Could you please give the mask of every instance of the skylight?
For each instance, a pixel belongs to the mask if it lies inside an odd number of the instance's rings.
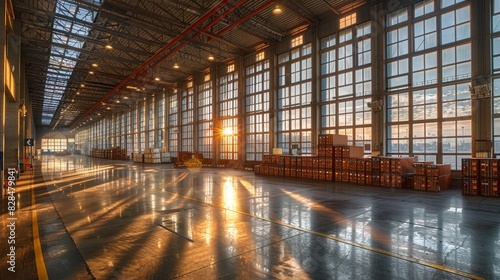
[[[45,91],[43,104],[42,125],[50,125],[51,122],[65,92],[69,79],[78,60],[80,53],[79,49],[83,47],[85,41],[81,39],[87,37],[91,30],[91,25],[95,20],[96,12],[80,5],[71,0],[59,0],[56,2],[55,17],[53,27],[52,43],[50,55],[48,72],[45,83]],[[100,4],[102,0],[87,0],[95,4]]]

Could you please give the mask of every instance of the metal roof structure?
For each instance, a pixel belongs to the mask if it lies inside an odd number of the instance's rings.
[[[368,1],[336,0],[287,0],[283,1],[255,0],[94,0],[12,0],[15,17],[20,24],[22,40],[22,60],[25,65],[28,90],[32,103],[36,125],[54,128],[70,128],[90,118],[103,109],[127,106],[136,101],[142,91],[175,87],[178,82],[205,70],[214,64],[227,62],[250,53],[263,46],[282,39],[298,28],[316,24],[326,19],[346,13]],[[283,12],[278,15],[272,12],[278,4]],[[173,68],[174,64],[179,65],[178,69]]]

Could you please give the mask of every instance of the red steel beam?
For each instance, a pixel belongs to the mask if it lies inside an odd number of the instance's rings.
[[[114,88],[110,91],[98,102],[90,109],[76,120],[71,127],[73,126],[85,117],[91,114],[96,110],[101,107],[103,102],[105,103],[110,100],[119,89],[123,86],[132,78],[138,73],[148,66],[153,61],[160,56],[175,44],[180,41],[183,37],[188,35],[192,31],[218,11],[227,4],[231,0],[223,0],[217,5],[191,25],[173,40],[161,49],[139,67],[136,69],[123,80]]]
[[[89,110],[75,121],[71,127],[73,126],[85,117],[91,114],[114,96],[119,89],[136,76],[143,70],[146,68],[151,69],[157,66],[158,64],[174,54],[185,46],[188,42],[184,42],[177,46],[165,55],[164,54],[172,47],[186,36],[197,27],[229,2],[229,0],[225,0],[204,15],[159,51],[129,75],[114,88],[109,92],[97,103]],[[244,22],[276,2],[276,0],[270,0],[244,17],[234,22],[215,35],[220,36]],[[195,38],[224,18],[228,14],[238,7],[246,2],[246,0],[241,0],[229,9],[205,26],[192,37]],[[164,56],[160,58],[163,54]],[[159,60],[154,60],[159,58]]]

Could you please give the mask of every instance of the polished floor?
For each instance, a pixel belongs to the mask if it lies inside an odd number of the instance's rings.
[[[50,279],[323,279],[500,279],[500,199],[480,197],[463,197],[460,190],[450,190],[439,193],[430,193],[411,190],[285,178],[258,176],[249,171],[217,168],[189,169],[175,168],[170,164],[146,164],[96,159],[83,156],[44,156],[36,161],[35,170],[21,175],[17,192],[17,213],[19,221],[16,233],[18,244],[15,273],[9,272],[5,263],[8,237],[6,199],[2,200],[2,223],[0,247],[2,251],[2,269],[0,279],[38,279],[35,263],[37,254],[33,247],[33,230],[38,226],[44,265]],[[33,223],[33,213],[37,214],[38,224]]]

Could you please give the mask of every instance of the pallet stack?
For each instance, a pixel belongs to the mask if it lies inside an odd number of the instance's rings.
[[[144,150],[144,163],[153,163],[158,164],[156,163],[161,163],[161,149],[159,148],[149,148]]]
[[[495,197],[499,197],[499,171],[500,159],[481,159],[480,166],[480,182],[481,184],[480,193],[482,196]]]
[[[426,169],[427,171],[427,166],[433,164],[433,162],[416,162],[412,165],[414,166],[413,187],[415,190],[419,190],[426,191],[427,189],[427,176]]]
[[[172,162],[171,155],[167,150],[166,148],[163,148],[161,152],[161,163],[170,163]]]
[[[126,149],[122,149],[119,147],[115,147],[117,148],[109,149],[92,149],[90,153],[91,157],[107,159],[116,160],[128,160],[127,151]]]
[[[318,178],[322,180],[333,181],[334,179],[334,162],[333,164],[334,156],[334,148],[333,144],[335,139],[334,140],[334,135],[326,134],[322,135],[319,135],[318,140],[318,160],[317,158],[318,166]]]
[[[410,177],[414,175],[414,170],[413,163],[417,161],[415,157],[380,157],[380,185],[383,186],[388,187],[405,188],[410,187],[408,181],[409,183]]]
[[[499,185],[500,175],[499,171],[500,159],[488,158],[468,158],[462,160],[462,176],[463,186],[462,193],[465,195],[492,197],[499,197]]]
[[[144,155],[141,153],[133,153],[133,160],[134,162],[143,163],[144,161]]]
[[[480,190],[479,186],[480,184],[479,175],[480,159],[476,158],[466,158],[462,160],[462,180],[463,184],[462,193],[463,195],[467,195],[476,196],[480,194],[479,190]]]
[[[438,192],[442,190],[448,190],[451,186],[451,164],[431,164],[426,166],[426,190],[432,192]]]

